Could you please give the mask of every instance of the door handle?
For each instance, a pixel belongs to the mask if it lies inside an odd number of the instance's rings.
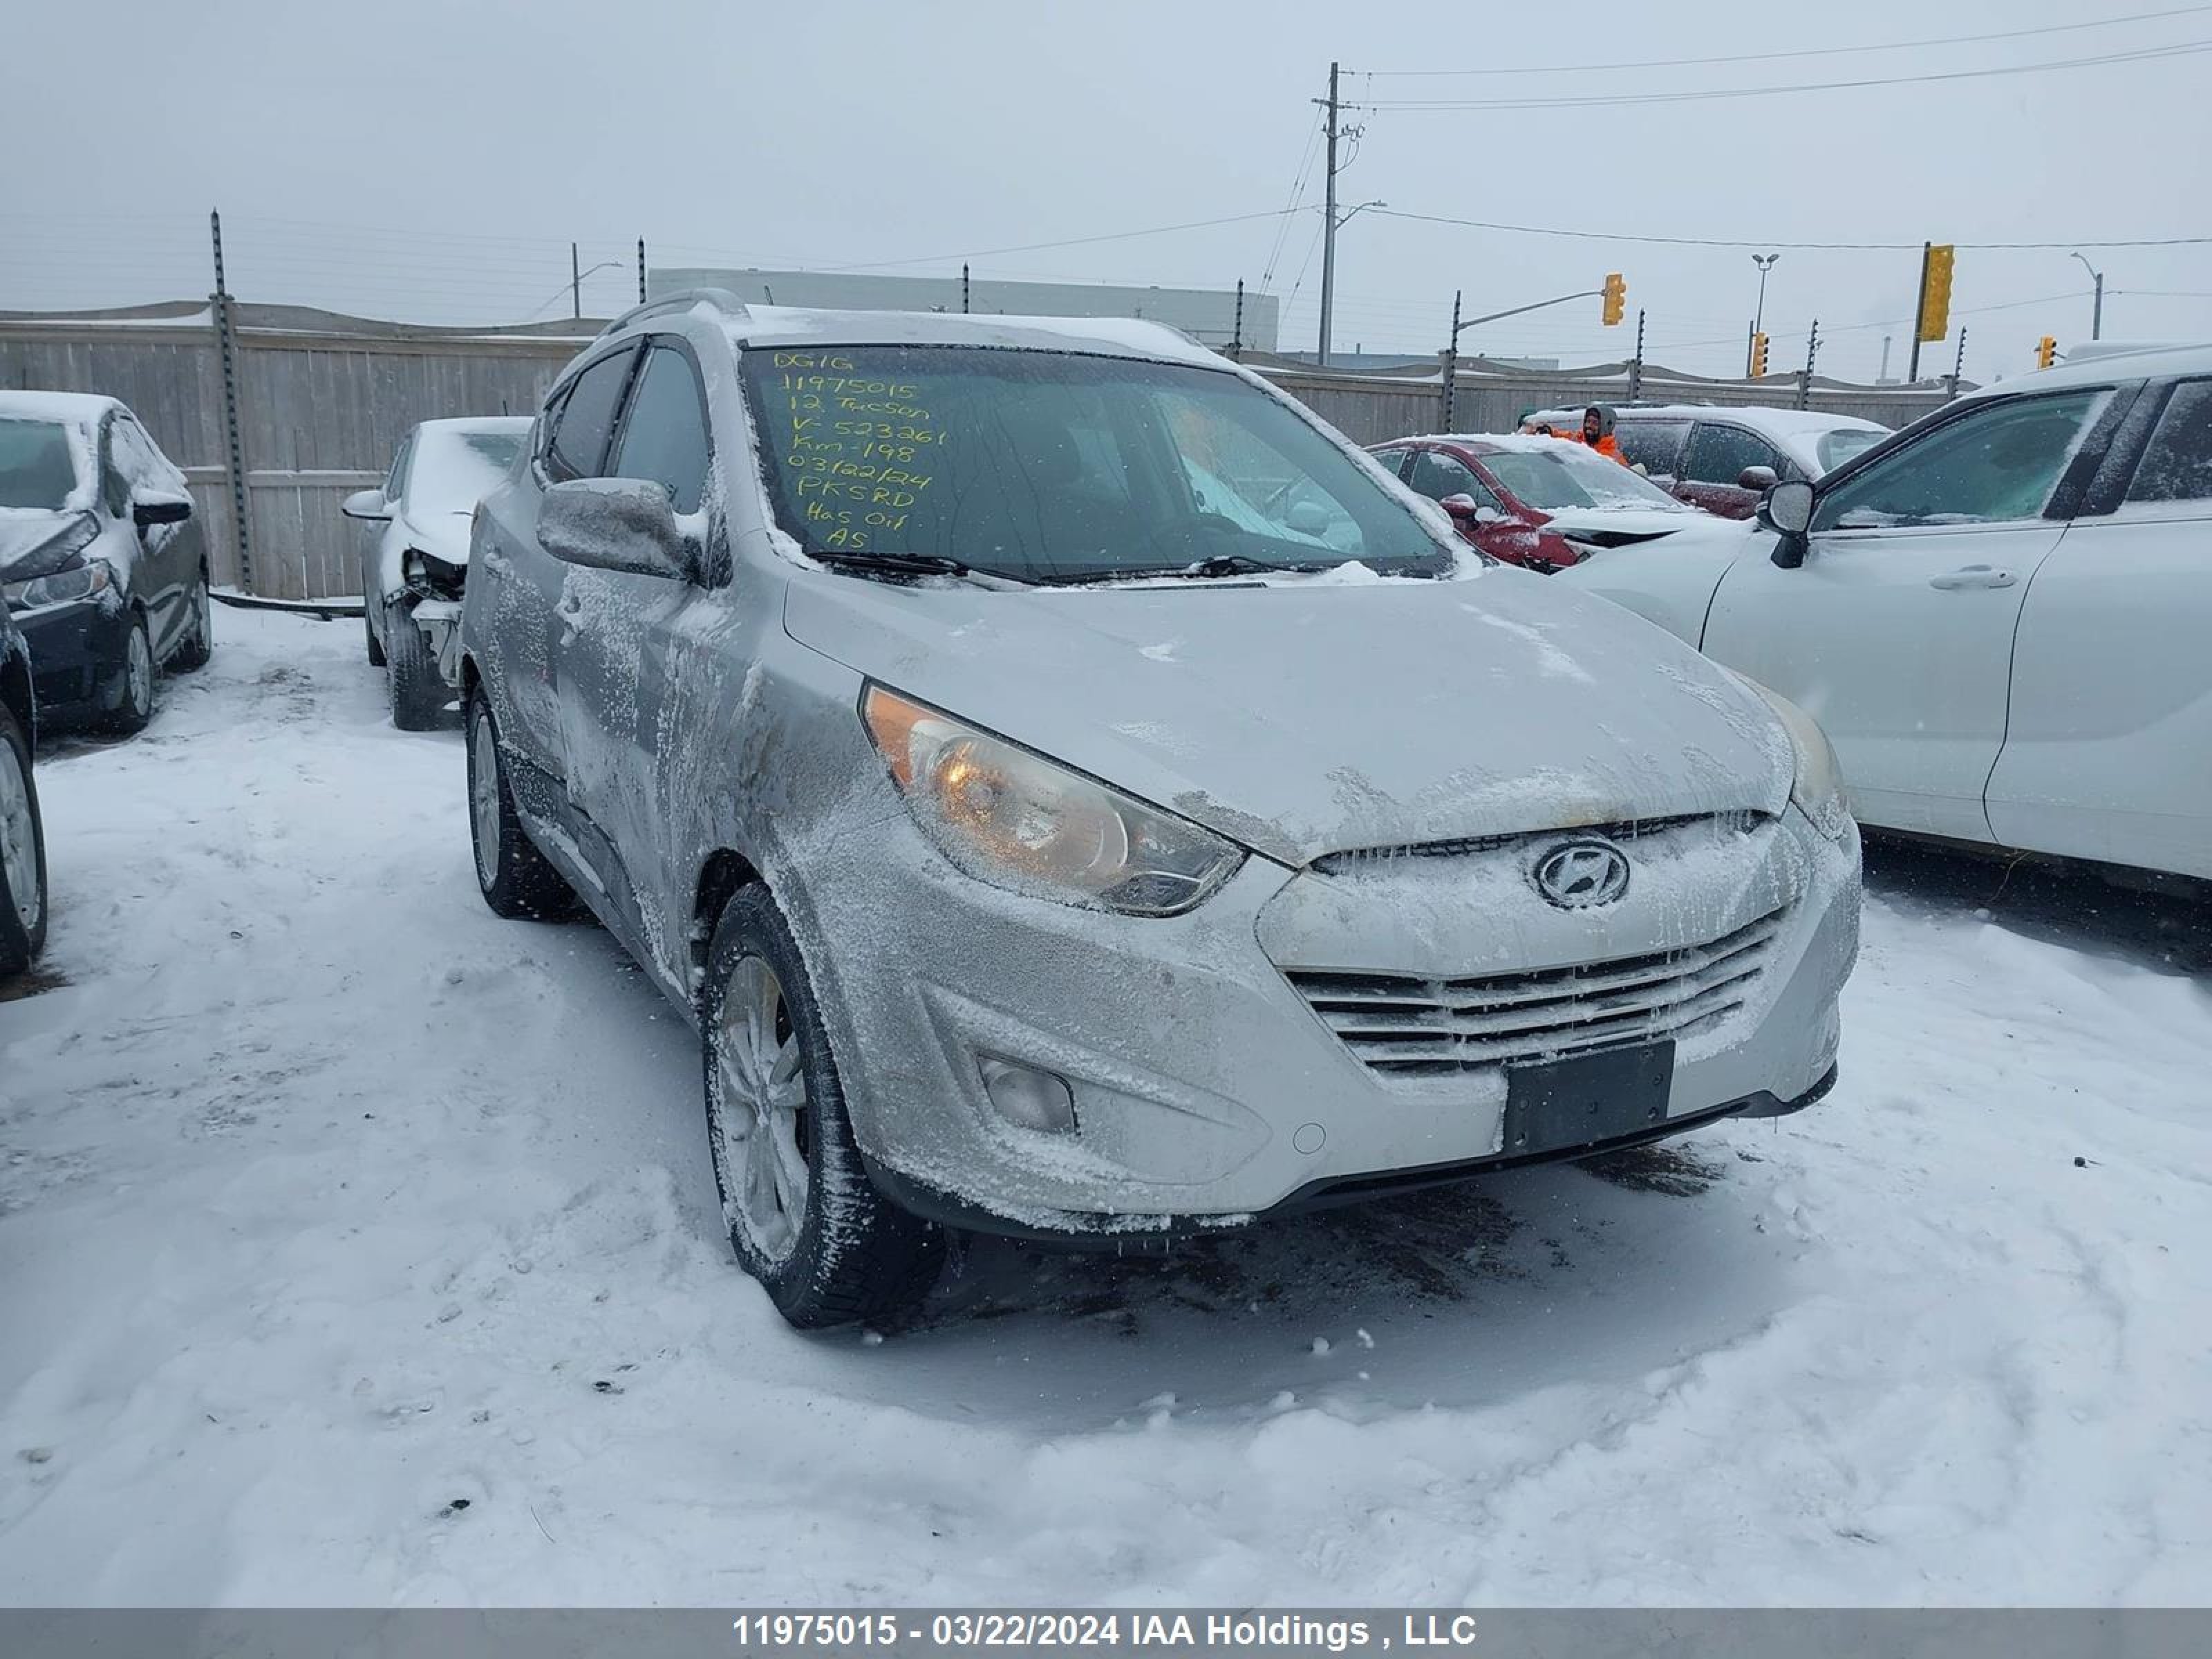
[[[1929,585],[1936,590],[1949,591],[2008,588],[2016,584],[2017,577],[2010,571],[1985,565],[1970,565],[1955,571],[1932,578]]]

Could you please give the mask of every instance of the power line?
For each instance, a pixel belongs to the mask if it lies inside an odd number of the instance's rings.
[[[1488,222],[1377,207],[1370,210],[1382,216],[1512,234],[1553,236],[1577,240],[1717,248],[1833,251],[1917,251],[1923,241],[1793,241],[1768,239],[1747,240],[1603,232]],[[2027,242],[1955,242],[1957,247],[1983,251],[2036,251],[2075,248],[2127,248],[2212,245],[2212,235],[2106,240],[2080,238]]]
[[[1830,91],[1982,79],[2189,56],[2212,51],[2212,40],[2199,40],[2076,58],[2023,64],[1788,85],[1627,94],[1532,95],[1517,98],[1459,100],[1382,100],[1358,106],[1362,109],[1412,112],[1467,111],[1524,111],[1563,108],[1634,106],[1698,101],[1724,100]]]
[[[1432,69],[1364,71],[1370,77],[1471,77],[1549,73],[1585,73],[1626,70],[1635,70],[1852,55],[2017,39],[2115,26],[2211,12],[2212,5],[2198,5],[2004,32],[1925,39],[1906,41],[1658,60],[1626,61],[1607,64],[1560,64],[1461,69]]]

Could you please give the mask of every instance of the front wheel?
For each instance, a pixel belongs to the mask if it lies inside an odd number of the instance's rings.
[[[470,696],[466,720],[466,744],[474,865],[483,898],[494,913],[504,918],[556,918],[570,913],[575,902],[572,888],[528,837],[519,819],[501,757],[489,704],[479,690]]]
[[[702,1013],[705,1097],[713,1162],[724,1218],[735,1253],[791,1325],[809,1329],[887,1317],[918,1305],[938,1275],[945,1248],[942,1230],[894,1206],[876,1191],[861,1165],[829,1037],[795,939],[765,886],[743,890],[724,911],[710,950]]]
[[[189,617],[186,636],[172,657],[169,667],[179,672],[193,672],[205,665],[212,655],[213,645],[211,599],[207,574],[204,568],[198,572],[188,599]]]
[[[154,707],[155,666],[149,624],[143,611],[133,611],[126,635],[119,701],[101,723],[112,733],[128,735],[142,731],[150,720]]]
[[[446,722],[446,709],[453,696],[424,634],[408,611],[387,611],[389,639],[386,652],[388,663],[388,691],[392,723],[398,731],[433,730]]]
[[[47,917],[47,877],[41,819],[27,737],[10,711],[0,707],[0,978],[27,969],[44,944]]]

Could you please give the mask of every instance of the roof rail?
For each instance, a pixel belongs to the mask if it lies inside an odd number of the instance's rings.
[[[603,338],[647,316],[690,309],[702,302],[727,313],[744,313],[746,304],[729,289],[718,287],[701,287],[670,293],[639,304],[612,319],[596,337]]]

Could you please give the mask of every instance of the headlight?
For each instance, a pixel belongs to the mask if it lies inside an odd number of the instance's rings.
[[[1240,865],[1243,852],[1212,834],[933,709],[871,684],[862,703],[867,729],[921,827],[955,864],[979,879],[1064,902],[1141,915],[1174,915],[1195,907]]]
[[[0,598],[10,611],[33,610],[92,598],[113,585],[113,571],[105,561],[95,560],[74,568],[27,580],[9,583],[0,588]]]
[[[1849,815],[1842,793],[1839,769],[1832,745],[1818,723],[1804,709],[1747,676],[1738,676],[1767,702],[1791,738],[1796,752],[1796,771],[1790,799],[1820,832],[1832,840],[1843,841],[1848,830]]]

